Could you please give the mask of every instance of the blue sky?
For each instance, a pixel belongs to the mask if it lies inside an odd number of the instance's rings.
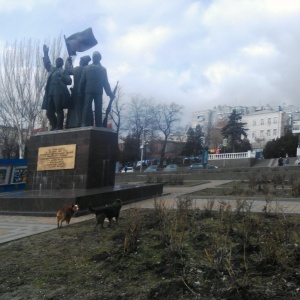
[[[92,0],[81,1],[71,0],[0,0],[0,51],[5,43],[25,38],[37,38],[41,40],[55,38],[61,33],[67,36],[91,27],[99,44],[86,53],[78,53],[78,57],[91,53],[97,49],[102,55],[102,63],[107,69],[112,88],[118,80],[125,94],[124,102],[131,94],[139,94],[143,97],[153,99],[158,102],[175,102],[184,106],[184,121],[188,121],[192,111],[212,108],[218,105],[275,105],[290,104],[299,105],[300,85],[300,62],[299,58],[300,38],[300,0],[294,0],[173,0],[105,0],[100,1]]]

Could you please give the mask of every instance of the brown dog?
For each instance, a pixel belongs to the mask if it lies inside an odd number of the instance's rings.
[[[111,225],[111,221],[114,217],[118,225],[118,220],[120,212],[122,205],[122,201],[119,199],[118,199],[111,205],[107,206],[96,209],[95,209],[90,206],[88,207],[91,212],[95,214],[96,214],[96,221],[95,230],[99,223],[103,229],[103,226],[105,218],[108,218],[109,222],[109,228]]]
[[[79,207],[77,206],[79,205],[73,204],[72,205],[59,209],[56,216],[57,220],[57,228],[62,228],[62,222],[65,221],[66,221],[67,224],[69,224],[72,217],[75,212],[78,211]]]

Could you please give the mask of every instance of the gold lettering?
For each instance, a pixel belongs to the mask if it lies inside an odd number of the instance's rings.
[[[38,153],[37,171],[50,170],[70,169],[74,169],[75,167],[76,148],[76,144],[72,144],[70,145],[66,145],[47,147],[43,147],[39,148]]]

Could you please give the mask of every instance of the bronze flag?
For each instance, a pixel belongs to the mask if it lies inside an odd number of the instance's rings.
[[[98,43],[93,34],[92,28],[89,28],[81,32],[76,33],[72,35],[67,38],[64,36],[69,56],[76,56],[76,52],[83,52],[90,49],[91,48],[98,44]]]

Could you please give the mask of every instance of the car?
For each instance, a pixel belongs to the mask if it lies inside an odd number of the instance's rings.
[[[190,165],[188,169],[191,170],[205,169],[204,168],[204,167],[202,163],[192,163],[194,164]]]
[[[175,171],[173,172],[177,171],[178,168],[176,164],[169,164],[171,165],[167,165],[165,169],[162,171],[170,172]]]
[[[134,171],[133,167],[127,167],[127,171],[125,171],[125,167],[120,171],[123,173],[125,173],[134,172]]]
[[[154,172],[158,171],[158,165],[152,165],[148,167],[143,171],[146,172]]]
[[[140,167],[141,165],[141,161],[137,161],[136,166],[136,167]],[[142,163],[144,165],[148,162],[145,160],[143,160]]]
[[[213,165],[207,164],[206,167],[206,169],[217,169],[220,167]]]

